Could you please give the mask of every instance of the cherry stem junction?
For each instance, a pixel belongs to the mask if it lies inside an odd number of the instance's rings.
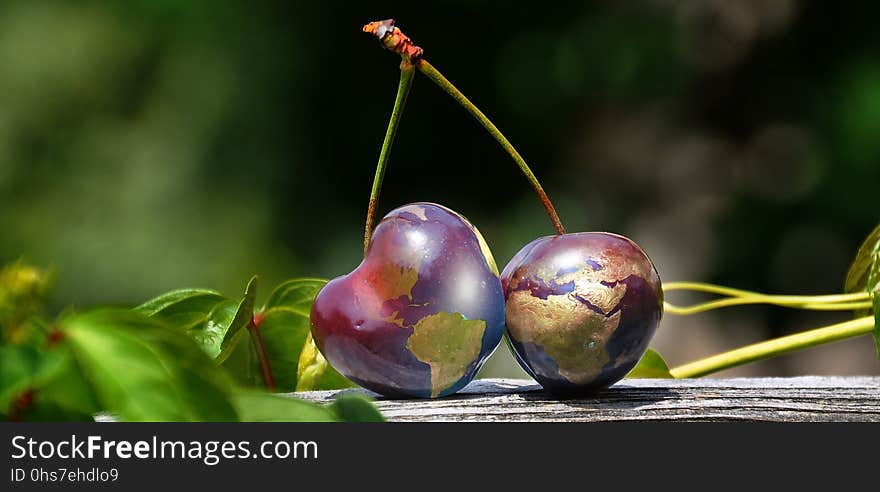
[[[374,177],[371,193],[368,205],[364,235],[364,255],[366,255],[370,242],[380,193],[385,173],[390,156],[390,151],[399,125],[400,119],[413,81],[414,67],[405,57],[401,63],[400,70],[401,70],[399,83],[394,105],[385,135]]]
[[[386,49],[399,54],[405,62],[408,61],[449,95],[481,124],[515,162],[527,179],[542,203],[553,226],[558,234],[565,234],[565,230],[557,213],[554,206],[535,175],[519,153],[510,142],[482,111],[481,111],[432,65],[423,58],[423,50],[417,46],[395,26],[393,18],[388,20],[372,22],[364,26],[363,30],[377,37]]]

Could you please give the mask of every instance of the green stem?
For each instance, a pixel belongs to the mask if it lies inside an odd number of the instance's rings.
[[[823,344],[869,334],[873,331],[875,321],[873,315],[860,318],[779,338],[757,343],[719,354],[676,367],[670,370],[670,374],[675,378],[686,378],[699,377],[726,369],[800,350]]]
[[[826,311],[842,311],[868,309],[873,305],[869,302],[847,302],[839,303],[817,302],[788,302],[780,300],[776,300],[771,297],[754,297],[733,297],[687,306],[678,306],[664,301],[664,312],[679,315],[688,315],[700,313],[720,308],[732,306],[758,304],[767,304],[798,309]]]
[[[866,292],[843,294],[809,296],[783,295],[771,295],[711,284],[696,282],[671,282],[664,285],[663,289],[665,293],[678,290],[686,290],[730,296],[689,306],[680,306],[666,302],[664,304],[664,311],[672,314],[683,315],[690,315],[724,307],[751,304],[768,304],[785,307],[814,310],[849,310],[866,309],[871,307],[870,295]]]
[[[565,230],[553,205],[540,183],[526,162],[509,141],[491,121],[447,79],[434,67],[424,59],[418,59],[415,63],[419,71],[424,74],[447,93],[476,119],[492,136],[513,159],[526,177],[541,201],[557,233],[561,235],[565,234]]]
[[[698,282],[668,282],[663,285],[664,292],[668,292],[678,290],[687,290],[731,296],[758,296],[793,302],[851,302],[869,300],[871,295],[866,292],[861,292],[846,294],[841,294],[810,296],[771,295],[717,285]]]
[[[364,254],[366,255],[370,243],[375,216],[384,176],[390,155],[390,151],[398,128],[401,115],[404,107],[413,81],[414,69],[412,63],[403,58],[400,68],[401,72],[396,98],[384,139],[376,169],[367,212],[364,236]]]

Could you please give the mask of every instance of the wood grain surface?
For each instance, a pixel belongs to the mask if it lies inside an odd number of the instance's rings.
[[[690,421],[775,421],[798,422],[823,421],[880,421],[880,377],[828,377],[807,376],[790,378],[687,379],[681,380],[655,379],[632,379],[622,381],[591,396],[562,399],[545,392],[533,380],[487,379],[474,381],[456,395],[439,399],[415,399],[401,400],[387,399],[363,389],[349,389],[340,391],[357,392],[374,397],[380,410],[390,421],[520,421],[524,422],[565,421],[590,422],[639,420],[652,421],[667,420]],[[339,391],[296,392],[297,397],[319,402],[330,402]]]

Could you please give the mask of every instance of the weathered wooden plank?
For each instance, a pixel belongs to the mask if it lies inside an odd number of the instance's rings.
[[[786,378],[690,379],[685,380],[643,379],[625,380],[592,396],[567,399],[557,398],[545,392],[532,380],[492,379],[474,381],[457,395],[435,400],[389,400],[362,389],[350,389],[341,391],[362,393],[376,398],[376,404],[388,419],[394,421],[563,421],[586,422],[639,420],[652,421],[670,420],[677,421],[780,421],[799,422],[822,421],[880,421],[880,377],[808,377]],[[297,392],[298,397],[320,402],[329,402],[340,391]]]

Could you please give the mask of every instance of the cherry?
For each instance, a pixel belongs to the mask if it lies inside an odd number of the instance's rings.
[[[373,232],[364,260],[353,272],[330,281],[318,294],[311,309],[311,330],[317,346],[333,367],[359,385],[388,396],[438,397],[453,394],[469,382],[501,341],[504,330],[504,298],[497,268],[482,235],[464,217],[445,207],[430,203],[415,203],[395,209],[383,218]]]
[[[506,302],[507,332],[511,348],[522,367],[546,389],[555,393],[582,393],[608,386],[623,378],[638,362],[646,350],[662,316],[663,296],[660,279],[652,262],[639,246],[624,236],[601,232],[584,232],[539,238],[524,246],[506,266],[501,276]]]

